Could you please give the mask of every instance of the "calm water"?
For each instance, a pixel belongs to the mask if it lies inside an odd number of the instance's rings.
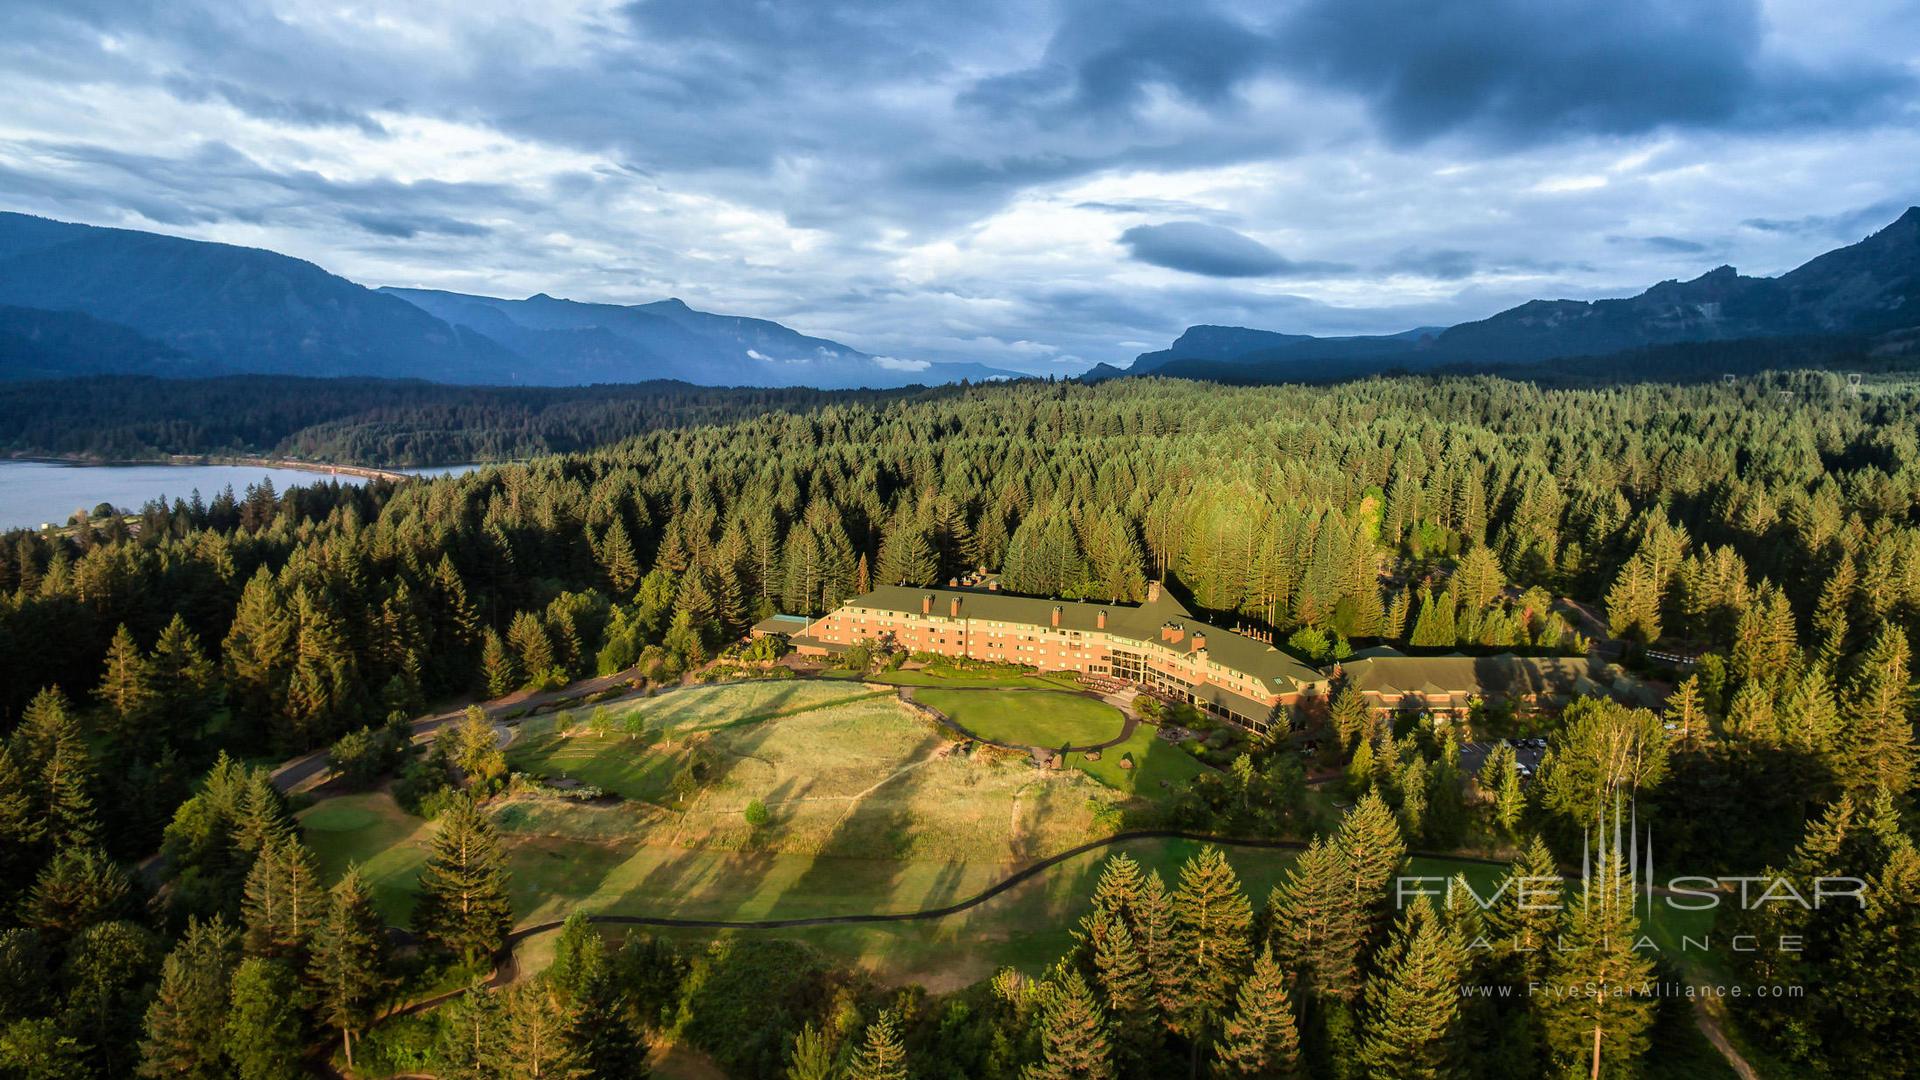
[[[77,509],[91,509],[103,501],[132,512],[156,497],[189,499],[195,489],[209,502],[229,484],[237,496],[243,496],[247,487],[270,478],[276,490],[334,479],[346,484],[361,485],[365,479],[346,475],[334,476],[302,470],[249,466],[213,465],[178,465],[82,466],[50,463],[0,460],[0,530],[37,527],[46,522],[64,524]],[[473,464],[397,470],[424,476],[452,475],[480,467]]]

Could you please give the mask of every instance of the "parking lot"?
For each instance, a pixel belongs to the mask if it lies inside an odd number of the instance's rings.
[[[1522,774],[1523,780],[1528,779],[1537,769],[1545,751],[1546,742],[1544,738],[1533,737],[1508,740],[1495,740],[1465,743],[1461,749],[1461,766],[1463,774],[1468,777],[1477,776],[1487,756],[1499,741],[1512,743]]]

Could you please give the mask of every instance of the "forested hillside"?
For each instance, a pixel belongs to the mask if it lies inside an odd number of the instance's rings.
[[[643,662],[664,673],[712,655],[762,612],[816,612],[877,582],[928,584],[975,565],[1001,571],[1010,591],[1132,600],[1160,576],[1219,618],[1346,645],[1384,640],[1441,651],[1563,648],[1570,630],[1544,601],[1559,594],[1604,605],[1610,633],[1632,646],[1662,641],[1705,653],[1678,700],[1712,736],[1675,741],[1637,782],[1641,817],[1659,816],[1664,860],[1750,868],[1785,861],[1808,819],[1834,798],[1904,802],[1915,782],[1908,640],[1920,626],[1920,451],[1915,392],[1888,386],[1854,397],[1836,377],[1812,374],[1739,384],[1556,392],[1496,379],[1387,379],[1326,388],[1231,389],[1160,380],[968,388],[918,397],[833,399],[740,419],[734,401],[635,399],[686,421],[601,450],[426,482],[251,492],[46,534],[12,533],[0,547],[0,709],[12,734],[0,759],[0,889],[56,955],[95,922],[130,919],[173,934],[186,913],[220,909],[219,889],[161,919],[126,901],[106,910],[82,900],[93,877],[137,891],[122,867],[148,855],[217,753],[281,755],[320,745],[457,692],[546,683]],[[102,1019],[87,1060],[104,1076],[136,1053],[139,1015]],[[1834,1060],[1871,1028],[1873,1014],[1826,1008],[1808,1034]],[[1867,959],[1826,944],[1797,963],[1816,981]],[[1880,809],[1882,842],[1899,815]]]
[[[245,376],[205,379],[171,379],[105,376],[45,382],[0,383],[0,453],[133,460],[177,454],[254,454],[386,467],[501,461],[603,446],[660,426],[731,422],[771,411],[815,408],[828,402],[882,401],[919,391],[832,392],[804,389],[710,388],[668,381],[581,387],[454,386],[416,381]]]

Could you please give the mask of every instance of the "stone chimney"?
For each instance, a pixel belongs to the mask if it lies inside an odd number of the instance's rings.
[[[952,597],[950,603],[950,610],[949,614],[951,618],[958,618],[960,613],[961,601],[960,597]]]
[[[1161,591],[1161,585],[1157,580],[1147,583],[1146,600],[1147,604],[1157,602],[1160,597]]]
[[[1096,625],[1098,629],[1105,630],[1107,622],[1107,613],[1105,609],[1101,609],[1097,612],[1096,619]]]
[[[921,609],[921,613],[924,615],[930,614],[932,608],[933,598],[932,594],[923,594]]]
[[[1052,608],[1051,617],[1051,626],[1056,629],[1061,625],[1062,609],[1061,605],[1056,605]]]

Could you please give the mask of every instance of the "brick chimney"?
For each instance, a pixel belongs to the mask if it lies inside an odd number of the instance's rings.
[[[1163,625],[1162,638],[1169,643],[1178,644],[1185,638],[1185,631],[1184,626],[1172,623]]]
[[[1206,649],[1206,637],[1204,633],[1195,633],[1193,640],[1193,650],[1200,651]]]
[[[1157,580],[1147,583],[1146,600],[1147,604],[1157,602],[1160,597],[1161,591],[1161,585]]]
[[[933,598],[932,594],[923,594],[921,609],[923,615],[930,614],[932,608]]]
[[[951,618],[958,618],[960,613],[961,601],[960,597],[952,597],[950,603],[950,610],[949,614]]]
[[[1057,628],[1061,625],[1062,609],[1060,605],[1055,605],[1052,610],[1051,615],[1051,627]]]
[[[1107,621],[1107,613],[1105,609],[1101,609],[1097,612],[1096,619],[1096,625],[1098,629],[1105,630]]]

